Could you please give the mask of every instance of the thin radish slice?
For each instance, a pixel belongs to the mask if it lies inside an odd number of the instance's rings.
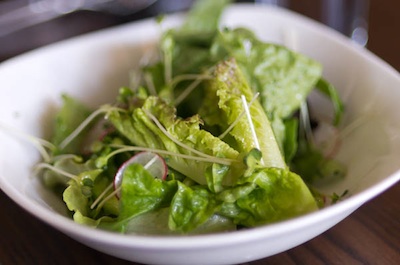
[[[124,162],[118,170],[114,178],[114,189],[116,190],[120,188],[122,182],[123,174],[127,166],[134,164],[141,164],[153,177],[158,179],[165,180],[167,176],[167,166],[165,160],[159,155],[155,153],[151,152],[140,152]],[[117,192],[117,197],[120,198],[120,192]]]

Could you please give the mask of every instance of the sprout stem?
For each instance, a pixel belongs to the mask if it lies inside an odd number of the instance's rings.
[[[96,206],[106,194],[113,186],[113,182],[111,182],[110,185],[108,185],[104,191],[100,194],[92,204],[90,207],[90,209],[94,209],[95,206],[96,208]]]
[[[106,197],[98,204],[97,208],[100,209],[102,208],[105,203],[113,197],[117,195],[120,192],[121,188],[122,187],[119,187],[116,189]]]
[[[49,162],[50,160],[50,156],[47,151],[46,148],[47,148],[51,150],[55,150],[56,147],[51,143],[43,139],[32,136],[0,123],[0,128],[1,128],[5,131],[7,131],[24,139],[28,141],[34,145],[39,152],[42,157],[44,161]]]
[[[178,106],[203,80],[207,80],[212,79],[212,76],[206,74],[209,73],[210,72],[212,68],[209,68],[205,73],[205,74],[190,74],[177,76],[169,83],[172,89],[177,83],[178,83],[184,80],[187,80],[194,79],[194,81],[176,98],[173,105]]]
[[[117,154],[130,151],[147,151],[156,153],[161,155],[165,155],[179,157],[186,159],[187,159],[206,162],[215,163],[226,165],[230,165],[235,162],[237,161],[235,160],[226,158],[212,157],[208,158],[189,155],[179,153],[175,153],[170,151],[160,149],[156,149],[143,147],[134,146],[118,145],[110,145],[110,147],[118,148],[120,148],[108,154],[106,158],[107,160],[111,157]]]
[[[207,75],[203,74],[185,74],[183,75],[179,75],[175,77],[174,78],[171,82],[170,85],[170,87],[174,87],[179,83],[186,80],[191,80],[204,79],[202,80],[212,79],[212,76]]]
[[[236,126],[236,125],[240,120],[246,113],[246,112],[244,109],[238,116],[234,122],[217,138],[222,139]],[[248,106],[249,108],[252,105],[259,95],[261,93],[257,92],[249,103]]]
[[[157,155],[154,155],[153,158],[144,165],[144,169],[145,169],[147,170],[153,163],[154,165],[154,163],[157,159],[158,158]]]
[[[75,139],[85,128],[87,126],[99,115],[105,113],[107,113],[114,109],[120,110],[120,109],[106,105],[104,105],[95,111],[84,120],[72,133],[61,142],[59,148],[63,149]]]
[[[155,116],[148,111],[146,110],[144,110],[144,111],[149,118],[153,120],[153,121],[162,132],[172,141],[178,145],[202,157],[208,158],[211,159],[215,159],[216,157],[203,153],[181,142],[173,137],[163,126]]]
[[[60,169],[56,167],[46,163],[40,163],[35,166],[35,171],[38,171],[42,169],[48,169],[53,171],[59,174],[72,179],[77,180],[78,178],[79,177],[75,175]]]
[[[196,79],[174,100],[174,105],[177,106],[195,89],[202,81],[202,79]]]
[[[260,150],[260,146],[255,130],[254,126],[250,112],[249,107],[247,103],[246,98],[244,95],[241,95],[241,97],[243,105],[249,124],[253,139],[255,146],[258,150]]]
[[[147,72],[147,73],[144,74],[144,79],[147,85],[147,87],[151,95],[156,96],[157,96],[157,92],[152,78],[151,74]]]
[[[309,114],[308,107],[306,102],[305,102],[301,104],[300,109],[300,125],[303,132],[305,133],[305,137],[308,143],[314,145],[314,138],[313,133],[311,127]]]

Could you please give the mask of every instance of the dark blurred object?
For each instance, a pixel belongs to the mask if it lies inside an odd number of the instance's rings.
[[[370,2],[369,0],[312,0],[310,5],[310,0],[297,1],[287,0],[255,0],[256,3],[262,4],[266,4],[283,7],[290,9],[319,21],[342,33],[350,38],[356,43],[362,46],[366,46],[368,39],[369,10]]]
[[[30,0],[0,0],[0,62],[20,54],[54,42],[93,31],[133,21],[155,16],[161,14],[181,11],[189,9],[194,0],[116,0],[112,1],[108,0],[93,0],[103,4],[95,6],[96,8],[88,6],[84,8],[78,5],[81,0],[33,0],[37,4],[40,2],[49,1],[54,3],[59,2],[58,12],[50,19],[45,19],[38,17],[36,22],[27,27],[19,26],[22,29],[16,30],[17,26],[12,30],[7,34],[1,34],[1,16],[11,16],[8,12],[26,7]],[[142,5],[129,5],[130,2],[142,2]],[[59,4],[63,1],[64,5]],[[3,33],[7,32],[4,29]]]
[[[97,11],[119,15],[126,15],[134,13],[144,9],[156,1],[156,0],[82,0],[15,0],[11,3],[9,2],[0,7],[1,12],[0,15],[0,37],[5,36],[16,31],[47,21],[57,18],[66,14],[83,10]]]

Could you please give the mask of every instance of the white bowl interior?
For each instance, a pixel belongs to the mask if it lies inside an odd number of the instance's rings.
[[[400,106],[397,101],[400,96],[400,78],[396,71],[368,51],[350,43],[345,37],[310,20],[284,10],[268,7],[257,7],[250,5],[237,5],[228,9],[223,18],[224,24],[231,26],[244,26],[253,29],[259,37],[267,41],[286,44],[324,64],[324,76],[338,88],[346,106],[346,112],[342,126],[343,138],[337,158],[348,166],[348,175],[341,181],[319,187],[323,191],[340,193],[348,189],[352,196],[336,205],[313,214],[312,218],[307,216],[279,224],[225,235],[212,235],[196,239],[180,238],[153,239],[144,237],[112,235],[99,231],[80,233],[88,228],[79,226],[61,215],[67,216],[63,203],[50,192],[43,188],[32,174],[32,166],[41,159],[35,148],[17,133],[22,132],[39,137],[48,136],[52,118],[60,103],[60,94],[67,93],[94,107],[114,100],[119,86],[129,85],[129,73],[138,63],[143,54],[153,49],[159,34],[159,28],[153,20],[149,20],[91,34],[46,47],[8,61],[0,65],[1,96],[0,101],[0,188],[24,208],[62,231],[92,247],[123,258],[141,262],[166,264],[179,262],[174,255],[179,247],[188,249],[187,258],[200,258],[199,264],[236,263],[264,257],[293,247],[321,233],[344,218],[364,202],[379,194],[399,180],[400,138],[397,133],[400,128],[400,117],[397,113]],[[314,95],[312,102],[312,108],[322,116],[330,112],[326,100]],[[179,24],[181,16],[167,17],[166,26]],[[236,255],[220,255],[235,243],[237,248]],[[240,248],[241,242],[247,242],[248,248],[253,250],[244,255],[246,248]],[[210,252],[206,256],[197,250],[201,248]],[[213,248],[207,247],[211,239]],[[266,246],[273,246],[269,251]],[[118,245],[118,249],[111,247]]]

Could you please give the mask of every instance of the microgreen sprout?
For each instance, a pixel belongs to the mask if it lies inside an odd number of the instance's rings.
[[[241,95],[241,97],[243,105],[247,119],[248,119],[249,125],[252,135],[255,147],[260,150],[260,146],[255,130],[254,126],[250,112],[249,107],[247,103],[246,97],[243,95]]]
[[[183,81],[196,80],[200,79],[205,80],[213,79],[212,78],[212,76],[207,74],[182,74],[184,75],[179,75],[174,77],[169,85],[172,89],[173,88],[179,83]]]
[[[174,42],[170,36],[167,37],[163,39],[165,40],[161,43],[164,53],[163,51],[163,58],[165,67],[164,70],[164,77],[166,84],[169,84],[171,82],[173,73],[172,72],[172,51],[171,53],[172,48],[171,48],[174,44]]]
[[[39,163],[35,166],[34,171],[36,173],[43,169],[48,169],[54,172],[69,178],[71,179],[78,180],[78,176],[75,175],[60,169],[47,163]]]
[[[313,133],[311,128],[310,119],[307,103],[305,102],[303,102],[300,107],[300,113],[299,111],[300,119],[300,126],[301,130],[300,132],[304,133],[304,135],[306,139],[308,142],[309,143],[313,145],[314,143],[314,138]]]
[[[113,183],[112,183],[108,185],[101,194],[97,197],[95,201],[91,204],[90,209],[94,209],[96,206],[102,199],[113,186]]]
[[[112,157],[120,153],[128,152],[143,151],[147,151],[159,154],[160,155],[164,155],[178,157],[185,159],[200,161],[205,162],[216,163],[226,165],[230,165],[235,162],[237,162],[236,160],[211,156],[207,157],[202,157],[173,152],[165,150],[159,149],[150,148],[135,146],[121,145],[112,144],[108,146],[119,149],[117,149],[110,153],[106,156],[102,157],[97,166],[105,165],[106,161]]]
[[[87,117],[73,132],[60,143],[59,148],[63,149],[75,139],[92,121],[100,115],[106,113],[117,110],[118,111],[125,111],[125,110],[115,107],[109,105],[105,105],[103,106],[102,106]]]
[[[244,109],[238,116],[234,122],[219,136],[218,137],[218,138],[223,139],[236,125],[241,119],[245,114],[246,116],[246,112]],[[250,107],[258,97],[260,93],[258,91],[253,97],[251,101],[248,103],[248,107]]]
[[[148,89],[151,95],[156,96],[157,94],[157,92],[154,84],[153,79],[150,73],[146,72],[144,75],[144,79],[146,83]]]
[[[43,139],[24,133],[13,128],[7,126],[0,123],[0,128],[4,130],[5,131],[9,132],[14,135],[16,135],[28,141],[33,144],[39,152],[44,161],[47,162],[51,160],[51,156],[49,154],[47,148],[51,151],[55,150],[56,148],[53,144]]]
[[[203,80],[200,78],[199,78],[195,80],[174,100],[174,105],[177,106],[196,88]]]
[[[176,144],[195,154],[199,155],[198,156],[210,159],[213,161],[218,158],[201,152],[187,145],[176,139],[167,131],[156,117],[148,111],[146,110],[144,110],[144,111],[149,118],[153,121],[162,132],[165,135],[172,141]]]
[[[174,105],[177,106],[188,97],[193,90],[204,80],[208,80],[212,78],[210,75],[204,74],[202,75],[183,75],[175,77],[175,79],[171,81],[171,87],[174,87],[177,83],[182,81],[185,80],[189,80],[194,77],[194,81],[188,85],[184,91],[174,100]]]
[[[154,155],[154,157],[144,165],[144,169],[148,169],[151,165],[155,163],[155,162],[158,158],[157,155]]]
[[[116,189],[102,200],[98,205],[97,208],[100,209],[102,208],[105,203],[113,197],[117,195],[120,192],[121,188],[122,187],[119,187]],[[95,206],[92,208],[93,209]]]

